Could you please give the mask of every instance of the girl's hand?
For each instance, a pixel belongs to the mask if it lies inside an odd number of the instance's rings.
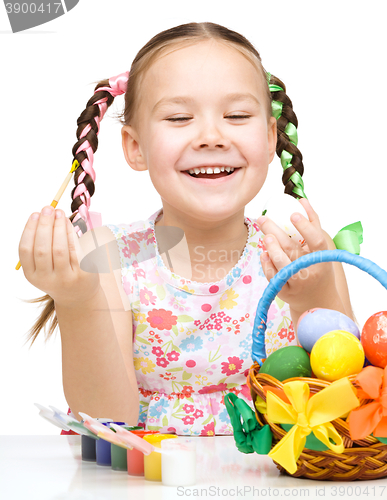
[[[316,251],[328,249],[328,244],[317,214],[306,199],[301,199],[300,202],[308,213],[309,220],[299,213],[292,214],[291,221],[307,243],[302,246],[296,241],[290,237],[271,220],[267,217],[260,217],[257,222],[265,236],[263,240],[267,251],[261,253],[261,263],[265,276],[269,281],[280,270],[291,262],[303,255]],[[313,307],[322,307],[334,309],[340,309],[345,312],[336,287],[333,263],[321,263],[302,270],[288,280],[278,295],[281,300],[288,303],[294,312],[301,313]]]
[[[62,210],[55,210],[50,206],[43,208],[41,214],[35,213],[28,219],[19,244],[19,258],[26,278],[31,284],[50,295],[56,303],[67,306],[91,299],[99,289],[99,273],[85,272],[80,268],[79,263],[84,255],[73,226]]]

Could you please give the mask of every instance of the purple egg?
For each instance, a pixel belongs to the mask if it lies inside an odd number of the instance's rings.
[[[319,308],[309,310],[301,316],[298,325],[297,331],[298,341],[304,349],[310,353],[316,341],[323,335],[334,330],[343,330],[353,334],[360,340],[360,331],[355,322],[342,313],[334,310]]]

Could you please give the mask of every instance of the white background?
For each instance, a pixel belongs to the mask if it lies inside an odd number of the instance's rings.
[[[365,229],[361,254],[387,269],[385,200],[386,178],[386,68],[385,1],[326,1],[319,3],[307,1],[243,1],[213,0],[146,2],[80,0],[80,4],[62,18],[23,33],[12,34],[4,7],[0,4],[0,64],[1,112],[0,125],[2,188],[1,272],[0,417],[0,434],[58,434],[59,430],[39,417],[33,402],[68,410],[62,389],[60,333],[45,344],[43,332],[30,350],[24,341],[39,312],[38,307],[21,300],[44,295],[27,282],[22,270],[16,271],[19,238],[29,215],[50,202],[70,169],[77,119],[91,96],[96,82],[128,70],[135,55],[146,42],[158,32],[183,23],[209,21],[221,24],[246,36],[261,53],[264,68],[283,80],[299,120],[299,147],[304,157],[306,193],[312,205],[319,214],[323,227],[332,237],[345,225],[361,220]],[[147,218],[162,204],[146,172],[133,172],[125,162],[121,148],[120,126],[109,110],[102,123],[94,166],[98,178],[90,209],[103,213],[103,223],[121,223]],[[387,308],[387,293],[374,279],[355,268],[345,266],[353,307],[361,327],[371,314]],[[280,162],[277,157],[271,165],[268,180],[262,191],[246,208],[246,216],[257,217],[269,193],[282,191]],[[70,184],[59,205],[70,216]],[[123,104],[123,97],[118,97],[110,110],[117,111]]]

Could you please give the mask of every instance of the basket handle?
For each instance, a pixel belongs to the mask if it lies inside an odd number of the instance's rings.
[[[314,252],[308,254],[300,257],[283,268],[271,279],[258,303],[252,334],[253,341],[252,350],[252,359],[262,366],[262,360],[266,359],[265,338],[267,315],[268,310],[271,304],[286,282],[294,275],[301,270],[321,262],[343,262],[354,266],[368,273],[383,285],[387,290],[387,272],[374,263],[370,260],[351,253],[345,250],[339,250],[326,250]]]

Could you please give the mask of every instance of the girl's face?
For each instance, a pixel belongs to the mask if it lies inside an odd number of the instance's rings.
[[[268,167],[274,156],[276,143],[276,119],[267,116],[267,102],[262,80],[254,66],[238,51],[214,40],[210,40],[173,51],[157,59],[148,70],[141,86],[136,125],[123,127],[122,134],[125,157],[134,170],[148,170],[153,184],[163,200],[164,212],[167,204],[169,211],[180,217],[188,217],[210,222],[222,220],[244,210],[245,205],[254,198],[261,188],[266,178]],[[235,167],[233,174],[217,180],[202,181],[189,175],[188,169],[217,165]]]

